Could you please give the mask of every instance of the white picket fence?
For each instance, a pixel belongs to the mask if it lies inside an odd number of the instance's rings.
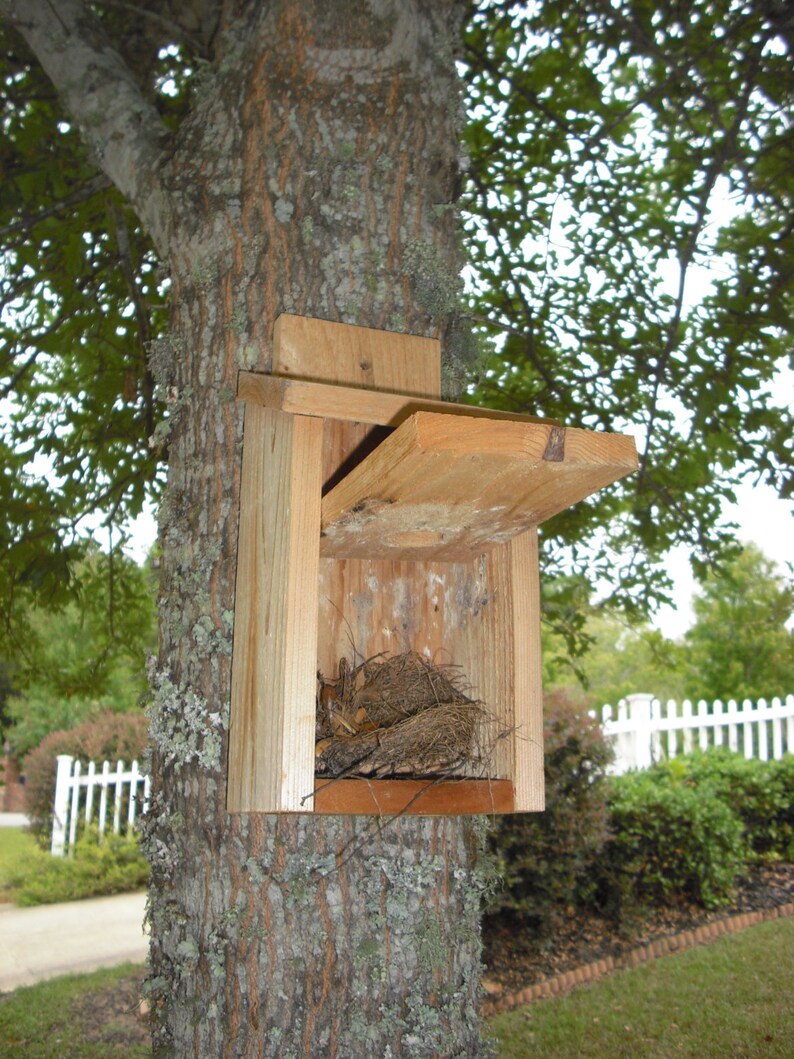
[[[74,845],[81,817],[86,825],[94,822],[94,809],[100,838],[111,823],[114,833],[120,833],[123,822],[128,830],[134,825],[137,816],[148,807],[150,788],[149,777],[141,773],[137,761],[133,761],[128,771],[121,760],[114,767],[106,760],[98,771],[95,761],[89,762],[83,774],[81,761],[69,755],[58,755],[54,801],[51,854],[61,856]]]
[[[686,699],[680,704],[671,700],[664,704],[650,694],[632,694],[620,702],[616,710],[608,704],[594,714],[602,721],[604,733],[613,743],[615,761],[612,770],[616,773],[645,768],[656,762],[698,749],[723,746],[742,754],[745,758],[778,759],[786,752],[794,752],[794,695],[755,703],[748,700],[708,703],[701,700],[695,705]]]

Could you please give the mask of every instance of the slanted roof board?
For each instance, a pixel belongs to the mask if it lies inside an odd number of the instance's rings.
[[[634,440],[625,436],[536,423],[472,419],[420,411],[410,416],[323,498],[321,553],[326,556],[458,560],[472,557],[540,523],[637,468]]]

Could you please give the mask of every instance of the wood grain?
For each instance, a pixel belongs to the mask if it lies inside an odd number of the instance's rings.
[[[239,526],[227,791],[227,811],[299,811],[302,797],[313,784],[317,631],[318,549],[321,473],[322,423],[320,419],[293,416],[251,405],[246,411]]]
[[[402,416],[410,406],[399,394],[410,394],[433,407],[441,385],[437,341],[282,316],[275,332],[274,368],[288,383],[242,382],[241,393],[247,395],[233,673],[228,809],[232,811],[304,812],[349,813],[453,813],[529,811],[543,807],[542,704],[536,528],[521,522],[553,507],[553,486],[544,484],[553,472],[572,496],[591,486],[595,474],[611,480],[632,461],[628,450],[544,423],[413,411],[383,442],[381,418]],[[381,652],[417,651],[430,660],[458,665],[491,716],[479,733],[481,746],[491,748],[487,779],[464,778],[429,784],[425,779],[314,781],[315,673],[334,679],[341,656],[356,662]],[[481,545],[439,558],[428,549],[426,534],[439,528],[410,520],[398,550],[383,552],[384,524],[374,527],[359,555],[320,557],[321,483],[337,481],[343,482],[328,489],[326,511],[349,495],[390,499],[398,485],[425,503],[440,499],[451,510],[450,527],[465,523],[463,507],[474,488],[480,506],[507,503],[511,540],[494,539],[491,519],[487,553]],[[530,509],[524,487],[515,485],[516,464],[540,476],[539,503]],[[356,399],[368,422],[346,418],[355,411],[339,388],[377,390],[377,406],[358,390]],[[316,397],[323,418],[308,415]]]
[[[467,559],[498,545],[544,521],[606,485],[636,470],[637,460],[633,438],[574,429],[565,430],[550,424],[477,420],[420,411],[410,416],[323,498],[321,554],[348,557]]]
[[[397,781],[352,779],[325,782],[318,779],[314,800],[316,812],[325,814],[346,813],[387,816],[405,813],[427,815],[476,814],[509,813],[513,811],[512,783],[505,780],[452,780],[435,783],[425,780],[401,780]]]
[[[419,397],[413,395],[385,392],[336,384],[320,383],[253,372],[239,372],[237,394],[240,399],[295,414],[307,414],[342,420],[379,425],[397,426],[416,411],[426,411],[492,420],[556,423],[539,417]]]
[[[506,548],[494,550],[493,561],[504,566],[504,574],[510,581],[511,618],[504,631],[510,642],[505,649],[512,655],[513,675],[513,738],[510,745],[512,753],[511,775],[514,789],[514,812],[541,811],[545,808],[541,618],[538,533],[534,526],[526,533],[513,539]]]
[[[457,664],[472,686],[472,691],[496,717],[495,726],[486,724],[479,737],[485,744],[501,731],[490,765],[493,780],[452,780],[448,799],[444,785],[433,786],[415,802],[411,801],[427,781],[399,780],[344,780],[328,785],[318,779],[317,812],[398,812],[411,802],[410,812],[510,812],[514,807],[512,776],[518,755],[525,780],[523,810],[541,809],[543,802],[542,695],[539,680],[540,669],[538,608],[527,614],[523,594],[534,585],[529,571],[515,558],[512,545],[485,555],[469,555],[462,561],[409,560],[405,558],[320,558],[318,670],[335,677],[340,656],[358,660],[382,652],[393,653],[414,650],[435,661]],[[401,335],[393,351],[382,333],[365,371],[349,356],[337,361],[330,359],[343,339],[333,324],[329,332],[334,342],[325,342],[325,327],[313,320],[310,330],[313,349],[309,363],[303,363],[293,335],[289,358],[292,371],[307,378],[314,369],[328,382],[359,387],[379,383],[399,392],[413,389],[432,399],[439,395],[439,373],[427,360],[425,347],[414,348],[408,360],[400,364]],[[331,479],[356,449],[366,444],[370,433],[366,424],[328,419],[325,424],[323,479]],[[281,372],[285,365],[277,340],[273,370]],[[542,452],[548,438],[548,431],[538,442]],[[525,560],[527,547],[515,546]]]
[[[440,396],[440,343],[434,339],[342,324],[287,314],[283,314],[277,319],[274,330],[273,374],[321,382],[346,384],[368,389],[436,398]]]

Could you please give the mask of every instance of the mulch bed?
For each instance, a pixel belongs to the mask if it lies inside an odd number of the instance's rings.
[[[151,1042],[148,1015],[141,1013],[140,1007],[145,970],[141,969],[119,979],[111,986],[85,994],[71,1006],[71,1015],[80,1034],[88,1042],[105,1045],[108,1055],[123,1054],[124,1050],[134,1045],[147,1045]]]
[[[794,901],[794,863],[758,867],[737,886],[734,902],[710,913],[697,906],[684,904],[652,910],[617,929],[613,921],[572,909],[556,923],[553,933],[546,939],[531,938],[513,916],[488,917],[484,925],[484,985],[487,998],[486,1012],[511,1006],[557,990],[539,989],[540,983],[559,982],[564,975],[563,988],[571,985],[578,968],[607,969],[632,963],[631,955],[647,951],[662,939],[670,939],[671,945],[660,945],[659,950],[682,948],[718,933],[703,929],[712,924],[730,926],[735,917],[748,913],[759,913],[758,920],[775,909],[787,909]],[[597,976],[594,969],[592,974],[585,974],[581,980]]]

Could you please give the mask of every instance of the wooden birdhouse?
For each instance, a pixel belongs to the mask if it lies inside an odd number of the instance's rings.
[[[246,404],[241,488],[227,798],[229,812],[398,813],[446,814],[538,811],[544,804],[541,666],[537,526],[555,514],[637,468],[636,451],[631,437],[562,427],[554,422],[440,401],[440,347],[436,340],[282,315],[275,327],[273,374],[240,373],[238,395]],[[486,762],[442,776],[365,776],[316,777],[318,674],[340,678],[340,662],[407,654],[460,668],[493,733]]]

